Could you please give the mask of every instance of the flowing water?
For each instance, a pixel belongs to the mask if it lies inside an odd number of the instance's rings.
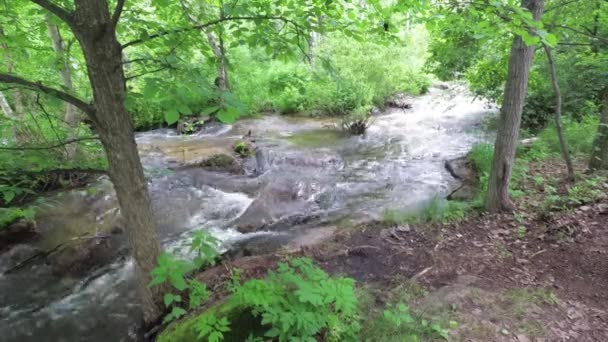
[[[138,134],[137,140],[148,178],[160,235],[166,249],[176,249],[186,244],[193,231],[205,228],[223,242],[223,248],[238,254],[269,252],[303,234],[309,229],[347,218],[360,221],[378,218],[385,209],[415,210],[435,196],[445,196],[456,181],[444,170],[444,161],[464,155],[476,142],[484,139],[478,128],[483,116],[494,109],[475,99],[461,86],[451,84],[448,89],[433,86],[427,95],[411,98],[412,109],[390,109],[374,117],[373,123],[364,136],[346,136],[335,129],[332,120],[293,118],[273,116],[242,120],[232,125],[210,127],[195,136],[177,136],[174,131],[166,129]],[[134,288],[132,261],[126,252],[90,272],[62,272],[43,259],[15,272],[0,275],[0,336],[3,341],[132,341],[138,338],[139,309]],[[91,236],[119,237],[99,240],[98,245],[107,241],[124,241],[123,227],[111,183],[103,178],[89,188],[62,193],[49,199],[41,207],[36,220],[42,237],[29,244],[17,245],[0,256],[0,273],[41,250],[48,250],[71,239],[85,239]],[[218,154],[229,153],[232,144],[250,133],[255,140],[256,156],[245,160],[241,172],[211,171],[196,167],[182,167]],[[110,247],[113,251],[126,249],[124,242]]]

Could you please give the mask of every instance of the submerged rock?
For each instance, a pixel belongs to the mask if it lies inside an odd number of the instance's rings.
[[[24,244],[16,244],[6,252],[0,255],[0,272],[4,272],[8,270],[13,268],[23,262],[33,257],[41,252],[40,249],[36,248],[36,247]]]
[[[38,236],[39,232],[35,221],[25,219],[21,219],[0,230],[0,251],[7,249],[10,246],[14,244],[23,242],[34,238]]]
[[[107,236],[87,237],[69,241],[55,253],[51,253],[47,258],[47,262],[51,265],[54,274],[61,276],[72,276],[79,277],[88,275],[93,271],[103,267],[109,264],[122,256],[126,256],[129,252],[127,246],[120,240],[126,240],[122,236],[114,234]]]

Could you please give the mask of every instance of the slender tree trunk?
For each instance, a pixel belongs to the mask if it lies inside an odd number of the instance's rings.
[[[68,57],[65,50],[64,43],[57,25],[52,23],[52,19],[49,13],[47,13],[46,18],[47,26],[54,50],[61,64],[61,68],[59,72],[61,77],[64,89],[69,93],[73,92],[73,87],[71,67],[70,68]],[[64,119],[68,126],[68,139],[73,140],[77,135],[77,130],[79,122],[77,108],[71,104],[67,103],[66,104]],[[72,158],[76,153],[76,144],[72,144],[66,147],[68,158]]]
[[[207,31],[203,30],[202,33],[206,35],[207,40],[212,50],[217,61],[217,69],[218,75],[215,82],[217,87],[222,91],[229,91],[230,89],[227,66],[227,59],[225,53],[222,30],[219,34],[219,42],[215,35],[212,31],[208,30]],[[181,0],[180,2],[184,13],[192,24],[199,25],[200,23],[192,14],[185,0]],[[223,9],[220,10],[220,15],[223,15]]]
[[[15,115],[13,110],[9,104],[4,94],[0,91],[0,107],[6,117],[11,118],[11,119],[15,117]]]
[[[161,249],[157,235],[147,186],[134,137],[132,120],[124,105],[125,93],[125,83],[121,60],[121,47],[116,37],[114,26],[109,13],[107,0],[75,0],[75,6],[73,30],[82,48],[93,93],[95,111],[92,119],[95,125],[108,158],[109,168],[108,173],[116,191],[122,215],[126,221],[128,237],[131,244],[136,267],[138,289],[141,297],[145,323],[151,323],[158,319],[162,313],[161,307],[162,288],[147,288],[151,278],[150,272],[155,268]]]
[[[500,114],[494,154],[486,199],[486,209],[492,212],[513,210],[514,206],[510,199],[509,188],[515,156],[522,113],[528,85],[529,74],[534,52],[534,46],[526,46],[521,36],[515,36],[510,53],[507,78],[502,108]],[[522,6],[531,11],[535,20],[539,20],[544,7],[544,0],[522,0]]]
[[[558,81],[556,69],[551,48],[545,44],[542,44],[546,53],[551,80],[556,99],[555,112],[554,117],[557,134],[559,139],[562,156],[566,164],[568,177],[569,181],[574,181],[575,177],[573,165],[570,154],[568,143],[563,131],[561,118],[562,112],[562,96]]]
[[[16,88],[11,91],[14,106],[14,110],[12,110],[6,97],[2,94],[6,108],[11,109],[10,111],[5,110],[3,105],[3,110],[6,115],[17,121],[22,121],[24,116],[23,96],[20,89]],[[14,64],[9,47],[4,43],[0,43],[0,48],[4,54],[4,61],[6,68],[9,73],[13,72],[14,68]],[[27,139],[26,134],[23,133],[19,125],[14,125],[14,134],[16,141],[21,143],[26,142]],[[5,35],[2,27],[0,25],[0,37],[5,37]]]
[[[218,66],[218,75],[216,83],[217,87],[222,91],[229,91],[230,89],[227,66],[227,59],[226,59],[222,32],[220,32],[219,37],[219,45],[213,32],[208,32],[207,35],[208,40],[211,47],[217,60]]]
[[[608,170],[608,90],[606,90],[604,94],[603,104],[603,108],[600,119],[600,122],[594,143],[589,164],[589,171]]]

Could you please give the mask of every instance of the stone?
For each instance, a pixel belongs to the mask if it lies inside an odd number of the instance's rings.
[[[0,230],[0,252],[13,244],[20,243],[27,241],[36,237],[39,235],[39,232],[35,221],[31,220],[21,219],[16,221],[5,228]]]

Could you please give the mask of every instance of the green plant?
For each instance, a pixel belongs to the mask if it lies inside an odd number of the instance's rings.
[[[390,305],[382,311],[381,315],[369,321],[365,328],[363,336],[363,340],[368,341],[376,341],[380,340],[384,341],[415,342],[423,340],[435,340],[437,339],[448,340],[449,328],[455,328],[458,324],[454,321],[449,321],[445,326],[437,322],[433,322],[412,313],[405,304],[400,303],[396,305]]]
[[[383,213],[383,222],[394,225],[399,225],[409,223],[442,223],[459,222],[465,219],[471,209],[471,204],[459,201],[448,201],[435,196],[434,198],[418,211],[402,211],[394,209],[386,209]]]
[[[194,280],[187,279],[187,274],[204,266],[211,265],[214,261],[218,254],[217,249],[219,242],[205,231],[200,230],[194,233],[192,241],[190,245],[190,252],[196,253],[193,261],[180,259],[167,252],[162,253],[158,258],[158,266],[151,273],[152,279],[149,285],[151,287],[166,284],[170,285],[173,291],[180,293],[187,293],[189,296],[189,309],[194,309],[199,306],[208,299],[209,295],[206,285]],[[164,318],[164,322],[169,322],[185,315],[187,311],[181,306],[183,296],[169,292],[164,295],[164,305],[171,310]]]
[[[327,341],[340,341],[355,340],[359,329],[357,313],[357,301],[354,291],[354,280],[347,278],[331,278],[324,271],[313,265],[311,260],[306,258],[299,258],[283,263],[279,263],[277,271],[269,273],[266,279],[260,280],[256,279],[248,281],[235,289],[232,300],[240,306],[249,308],[255,316],[261,318],[261,324],[270,327],[263,336],[281,341],[315,341],[317,337]]]
[[[247,157],[251,156],[254,152],[250,144],[245,141],[239,141],[234,144],[233,149],[238,155],[244,158]]]
[[[6,228],[9,225],[21,219],[26,219],[30,220],[34,218],[35,214],[35,211],[33,207],[27,207],[23,208],[15,207],[10,207],[8,208],[0,208],[0,229]]]

